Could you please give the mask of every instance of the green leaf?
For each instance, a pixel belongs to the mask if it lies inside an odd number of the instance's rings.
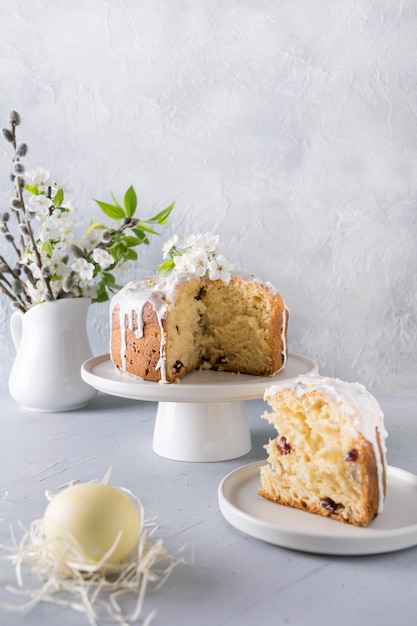
[[[123,240],[126,246],[130,247],[134,247],[139,245],[143,243],[143,238],[129,236],[125,236]]]
[[[127,250],[127,247],[121,243],[117,243],[112,245],[112,246],[108,248],[109,253],[112,255],[116,263],[120,261],[120,259],[124,258],[125,251]]]
[[[166,260],[157,266],[157,273],[159,274],[163,274],[167,273],[172,270],[175,266],[174,261],[171,259],[167,260]]]
[[[38,190],[38,186],[34,185],[26,184],[25,187],[26,190],[30,192],[30,193],[34,195],[38,195],[39,194]]]
[[[54,197],[53,198],[53,202],[55,206],[60,207],[64,199],[64,193],[63,189],[58,189]]]
[[[166,224],[169,216],[175,205],[175,201],[174,200],[167,208],[160,212],[155,216],[146,221],[152,222],[156,222],[160,224]]]
[[[116,284],[116,280],[114,276],[111,273],[107,272],[103,272],[102,276],[106,285],[110,288],[120,289],[121,287],[120,286]]]
[[[146,235],[143,230],[140,229],[135,227],[135,228],[132,229],[132,233],[133,231],[139,240],[140,238],[141,243],[147,245],[149,245],[149,239]]]
[[[103,291],[99,291],[94,299],[92,299],[92,303],[100,303],[105,302],[109,300],[109,297],[106,291],[104,289]]]
[[[124,196],[124,205],[126,212],[127,217],[131,217],[135,214],[137,206],[137,198],[136,193],[132,185],[131,185],[126,192]]]
[[[126,218],[126,214],[122,207],[114,205],[109,204],[101,201],[95,200],[95,201],[105,214],[112,219],[118,220]]]
[[[51,241],[47,240],[49,241],[44,242],[42,246],[42,250],[51,258],[53,255],[54,250],[52,245]]]
[[[160,234],[156,231],[150,226],[149,225],[147,221],[140,220],[138,224],[136,225],[134,230],[138,229],[139,230],[148,232],[152,234],[158,235]]]
[[[121,206],[115,197],[113,192],[111,192],[111,195],[115,206],[121,208],[122,208]]]
[[[110,299],[107,293],[106,286],[103,280],[99,284],[96,296],[92,301],[93,302],[104,302]]]
[[[127,260],[137,260],[138,256],[138,255],[135,250],[130,249],[128,249],[124,252],[123,257]]]

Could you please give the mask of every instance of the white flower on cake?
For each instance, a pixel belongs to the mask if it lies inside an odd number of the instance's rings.
[[[201,272],[197,272],[197,267],[195,262],[197,259],[191,254],[185,254],[182,256],[178,256],[174,257],[175,270],[182,272],[187,272],[194,273],[200,276],[204,275],[205,269]],[[201,271],[201,264],[200,269]]]
[[[217,252],[218,245],[219,241],[219,235],[215,235],[210,233],[205,233],[207,234],[198,235],[194,241],[191,245],[199,248],[205,251],[207,255],[214,254]]]
[[[207,276],[212,280],[221,280],[227,284],[230,280],[233,266],[226,258],[223,254],[218,254],[218,248],[219,236],[211,233],[203,234],[190,234],[179,241],[176,234],[166,242],[163,247],[164,262],[158,266],[158,273],[163,274],[171,271],[192,273],[199,277]]]
[[[163,257],[164,259],[168,258],[168,256],[170,252],[176,246],[178,239],[178,237],[179,236],[175,235],[171,237],[164,243],[162,248],[163,252]]]
[[[217,280],[219,279],[226,283],[230,281],[231,276],[230,272],[233,268],[232,266],[223,255],[219,255],[214,261],[210,261],[208,265],[208,275],[211,280]]]

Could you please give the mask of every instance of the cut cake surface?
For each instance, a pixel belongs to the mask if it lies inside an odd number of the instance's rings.
[[[312,375],[300,377],[291,382],[273,386],[266,390],[264,398],[273,410],[262,415],[276,428],[277,436],[265,446],[268,453],[267,464],[261,468],[261,484],[258,494],[272,501],[359,526],[367,526],[383,508],[386,487],[385,432],[382,412],[375,398],[360,383],[347,383],[337,379]]]
[[[147,380],[167,382],[174,382],[182,378],[186,373],[200,368],[237,372],[263,376],[271,376],[285,367],[288,354],[287,345],[288,320],[289,314],[281,295],[270,285],[258,281],[253,277],[235,273],[227,284],[220,280],[213,281],[190,274],[177,275],[162,280],[132,281],[114,297],[111,304],[111,339],[110,352],[113,363],[121,370]]]

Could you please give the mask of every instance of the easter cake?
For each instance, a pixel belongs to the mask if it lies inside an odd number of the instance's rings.
[[[113,364],[120,370],[146,380],[172,383],[180,380],[189,372],[199,369],[208,369],[264,376],[271,376],[285,367],[287,355],[288,310],[282,297],[271,284],[262,282],[254,277],[233,271],[231,264],[217,251],[218,237],[210,234],[189,236],[181,242],[175,237],[164,247],[165,261],[159,269],[169,271],[149,279],[131,281],[113,297],[110,305],[111,327],[110,354]]]
[[[267,463],[261,468],[259,495],[277,503],[297,508],[358,526],[366,526],[382,511],[386,489],[386,464],[385,431],[382,412],[376,399],[360,383],[349,383],[333,378],[311,375],[301,376],[286,383],[271,386],[266,390],[264,398],[273,410],[261,416],[276,428],[277,434],[265,447],[268,453]]]

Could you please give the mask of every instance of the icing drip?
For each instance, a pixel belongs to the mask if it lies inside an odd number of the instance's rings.
[[[166,351],[165,353],[166,340],[161,321],[158,316],[158,320],[160,327],[161,332],[160,355],[160,359],[159,359],[155,369],[160,371],[161,375],[161,379],[159,382],[163,384],[167,384],[168,382],[166,375]]]
[[[282,319],[281,338],[283,348],[282,349],[282,353],[283,359],[282,366],[285,366],[287,361],[287,342],[286,335],[287,317],[289,312],[284,301],[284,307],[282,315]]]
[[[362,384],[345,382],[335,378],[322,377],[318,375],[300,376],[289,383],[276,384],[270,387],[265,391],[264,400],[271,399],[278,390],[290,387],[296,397],[300,397],[306,393],[317,390],[322,392],[338,405],[338,408],[350,422],[354,430],[360,432],[367,441],[373,446],[377,467],[379,494],[379,503],[378,512],[382,511],[384,500],[383,480],[386,452],[386,439],[388,435],[383,422],[383,413],[377,401]],[[378,445],[377,432],[379,431],[381,450]]]
[[[110,311],[111,315],[116,305],[119,305],[119,320],[121,335],[121,341],[120,356],[122,364],[122,369],[126,370],[126,328],[133,331],[134,325],[134,315],[137,315],[137,325],[136,336],[139,338],[143,336],[143,311],[146,303],[149,302],[154,308],[160,329],[161,333],[160,356],[157,366],[161,374],[161,383],[167,383],[166,372],[166,364],[165,351],[166,339],[163,327],[162,320],[165,319],[167,307],[173,297],[176,281],[174,276],[157,282],[155,279],[149,279],[132,281],[113,297],[111,301]],[[127,325],[124,324],[127,317]]]

